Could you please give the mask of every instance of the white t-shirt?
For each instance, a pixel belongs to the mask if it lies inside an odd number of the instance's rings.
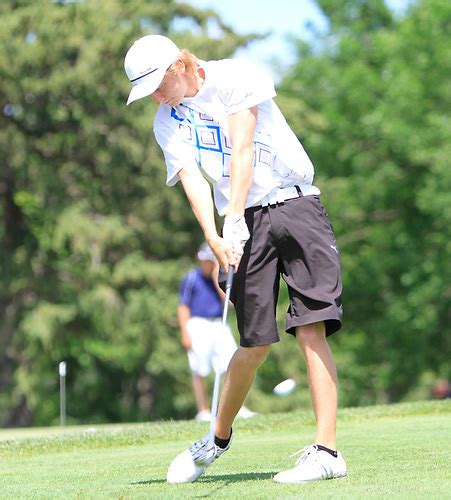
[[[167,169],[167,185],[172,186],[178,183],[180,170],[190,162],[195,163],[213,186],[215,204],[219,214],[223,215],[228,204],[230,189],[230,162],[232,150],[228,124],[228,115],[259,105],[254,140],[254,159],[253,180],[247,199],[246,208],[257,205],[267,195],[275,189],[298,185],[304,195],[319,194],[319,189],[312,186],[314,171],[312,163],[273,99],[276,94],[273,82],[267,73],[246,61],[229,59],[199,63],[205,72],[204,84],[194,98],[186,98],[176,108],[161,103],[155,117],[154,130],[156,139],[164,153]]]

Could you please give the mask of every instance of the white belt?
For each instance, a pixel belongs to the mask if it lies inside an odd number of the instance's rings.
[[[259,206],[265,207],[271,205],[282,203],[287,200],[303,196],[302,192],[298,186],[292,186],[294,187],[281,188],[277,188],[273,189],[270,193],[265,196],[258,202],[254,206],[258,207]]]

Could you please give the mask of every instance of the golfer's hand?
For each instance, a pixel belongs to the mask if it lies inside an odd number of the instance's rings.
[[[229,264],[235,266],[236,270],[243,254],[244,247],[250,236],[249,230],[245,221],[244,216],[230,214],[225,216],[223,230],[223,238],[228,245],[232,248],[233,258]]]
[[[231,246],[221,237],[218,236],[212,239],[208,239],[207,241],[209,245],[216,257],[218,262],[219,266],[227,272],[229,265],[234,265],[234,254]]]

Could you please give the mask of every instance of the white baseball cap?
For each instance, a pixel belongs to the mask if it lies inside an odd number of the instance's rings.
[[[207,261],[216,262],[216,258],[212,250],[209,245],[205,242],[200,247],[198,251],[197,256],[200,261]]]
[[[180,51],[176,45],[169,38],[159,35],[147,35],[135,41],[126,54],[124,62],[124,68],[129,79],[132,84],[132,88],[127,101],[127,105],[139,99],[150,95],[158,88],[171,64],[178,58]]]

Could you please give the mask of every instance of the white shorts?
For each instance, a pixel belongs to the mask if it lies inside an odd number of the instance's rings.
[[[237,348],[237,345],[234,339],[229,326],[223,327],[221,318],[211,318],[193,317],[188,320],[187,329],[191,339],[192,346],[188,353],[189,366],[193,374],[203,377],[209,375],[211,369],[219,368],[221,374],[226,372],[230,360]]]

